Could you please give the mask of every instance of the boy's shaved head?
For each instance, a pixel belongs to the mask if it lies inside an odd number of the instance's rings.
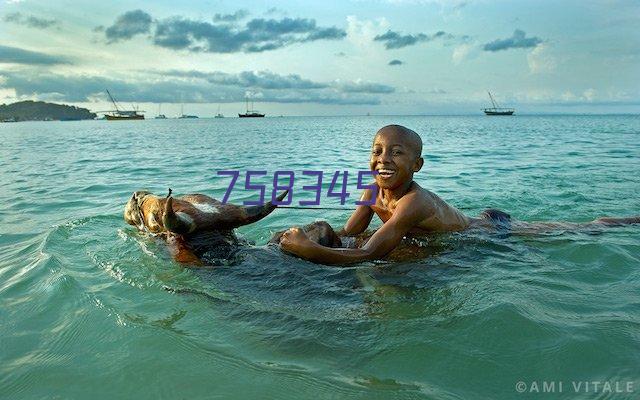
[[[374,144],[377,137],[384,134],[393,134],[401,136],[415,152],[416,157],[422,157],[422,141],[420,137],[417,133],[412,130],[400,125],[387,125],[379,130],[376,134],[374,138]]]

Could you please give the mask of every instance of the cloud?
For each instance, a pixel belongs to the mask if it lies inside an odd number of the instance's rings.
[[[222,14],[216,13],[213,18],[213,21],[218,22],[235,22],[243,19],[249,15],[249,11],[241,9],[232,14]]]
[[[129,11],[117,17],[117,18],[113,25],[105,29],[105,33],[108,43],[118,42],[117,41],[130,39],[139,34],[149,33],[151,28],[152,18],[149,14],[139,9],[135,10]]]
[[[596,89],[590,88],[586,90],[585,90],[582,95],[583,99],[584,99],[589,102],[593,102],[595,100],[597,93]]]
[[[494,52],[498,51],[511,49],[516,48],[530,48],[535,47],[543,42],[543,40],[537,37],[532,37],[526,38],[526,34],[523,30],[516,29],[513,34],[510,38],[502,39],[498,39],[494,41],[488,43],[483,46],[483,50],[488,51]]]
[[[540,44],[533,49],[527,56],[527,60],[529,68],[531,73],[540,73],[551,72],[555,70],[557,64],[556,59],[552,56],[548,54],[548,48],[544,44]]]
[[[390,66],[398,66],[403,64],[404,63],[400,60],[396,59],[392,60],[387,64]]]
[[[305,90],[314,89],[330,89],[344,93],[386,94],[395,92],[395,88],[388,85],[360,80],[352,81],[346,81],[336,80],[332,82],[316,82],[302,78],[298,74],[281,75],[268,71],[246,71],[235,74],[231,74],[222,72],[210,72],[170,70],[168,71],[154,71],[151,73],[161,76],[166,76],[191,79],[202,79],[214,84],[228,86],[236,86],[242,88],[265,89],[272,90],[295,89],[301,89]]]
[[[233,14],[216,14],[211,22],[194,20],[178,16],[169,17],[155,22],[155,29],[152,35],[153,43],[158,46],[174,50],[187,50],[195,52],[224,53],[247,52],[260,52],[278,49],[294,44],[320,40],[341,40],[347,35],[345,31],[335,27],[318,27],[314,19],[300,18],[290,18],[274,19],[254,18],[242,26],[234,23],[248,15],[248,11],[240,10]],[[134,10],[121,15],[112,26],[104,31],[109,42],[129,39],[138,34],[150,32],[153,20],[149,14],[141,10]]]
[[[158,22],[154,38],[154,43],[159,46],[176,50],[186,49],[197,52],[225,53],[242,52],[261,52],[281,48],[292,44],[327,39],[341,39],[347,34],[343,31],[335,27],[325,28],[317,27],[315,20],[299,18],[284,18],[280,20],[268,19],[253,19],[248,22],[245,27],[239,28],[232,26],[190,20],[179,17],[172,17]]]
[[[481,48],[475,43],[464,43],[455,47],[452,53],[452,61],[454,65],[459,65],[463,61],[468,59],[472,59],[478,56],[481,52]]]
[[[275,7],[270,7],[265,13],[265,15],[277,15],[275,14],[283,15],[287,15],[287,13],[285,10]]]
[[[452,8],[454,11],[458,11],[467,6],[470,3],[467,1],[460,1],[452,6]]]
[[[253,97],[265,102],[286,103],[352,104],[372,105],[381,103],[379,95],[393,92],[394,88],[380,84],[360,81],[352,82],[331,82],[327,83],[313,82],[294,75],[283,76],[269,72],[242,72],[238,74],[230,74],[219,72],[181,71],[157,71],[151,75],[129,76],[127,80],[117,78],[86,75],[64,75],[48,73],[20,72],[0,72],[0,88],[13,89],[18,98],[44,98],[72,102],[105,101],[104,89],[108,88],[121,102],[155,102],[172,103],[189,102],[206,103],[239,102],[244,101],[246,91],[250,90]]]
[[[572,107],[577,106],[636,106],[640,105],[640,98],[637,93],[621,91],[610,91],[604,92],[589,88],[559,89],[541,89],[529,90],[522,92],[516,92],[513,97],[516,102],[539,106],[568,106]]]
[[[336,81],[335,84],[337,88],[346,93],[376,93],[380,94],[383,93],[385,94],[392,93],[396,90],[392,87],[387,85],[377,83],[365,82],[361,80],[358,80],[353,82],[347,82],[341,83],[340,81]]]
[[[317,89],[330,87],[328,84],[315,82],[302,78],[296,74],[292,74],[284,76],[268,71],[246,71],[236,74],[231,74],[220,72],[210,72],[169,70],[171,71],[160,71],[154,73],[166,76],[170,76],[182,78],[192,78],[203,79],[209,82],[222,85],[268,89]]]
[[[0,45],[0,63],[10,63],[30,65],[47,65],[66,64],[70,64],[70,62],[66,57],[50,55],[44,53],[36,52],[13,47],[5,46]]]
[[[423,42],[428,42],[437,39],[455,39],[454,35],[447,33],[443,31],[439,31],[431,35],[423,33],[403,35],[398,32],[388,30],[385,34],[375,36],[373,40],[383,42],[386,49],[397,49]]]
[[[53,19],[45,19],[37,17],[30,15],[24,15],[18,12],[14,12],[16,13],[11,13],[4,16],[3,21],[17,24],[39,29],[45,29],[53,27],[60,27],[60,21]]]
[[[378,32],[388,29],[389,23],[385,18],[381,18],[374,20],[360,20],[355,16],[349,15],[351,16],[347,16],[347,39],[360,49],[368,53],[372,47],[373,39]]]
[[[213,94],[207,94],[204,88],[193,83],[164,81],[130,81],[119,79],[88,75],[76,75],[72,76],[48,73],[33,74],[33,71],[29,73],[15,72],[2,72],[5,78],[2,87],[14,89],[18,98],[56,99],[60,101],[77,102],[90,102],[98,100],[106,100],[105,89],[109,89],[120,102],[201,102],[208,97],[213,98]],[[225,93],[217,92],[218,97]]]

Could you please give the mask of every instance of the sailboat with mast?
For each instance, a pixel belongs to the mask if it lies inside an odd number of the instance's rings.
[[[239,112],[238,116],[241,118],[260,118],[265,117],[265,114],[259,112],[253,108],[253,99],[251,102],[251,109],[249,109],[249,98],[247,95],[246,100],[246,111],[244,114],[240,114]]]
[[[198,117],[199,116],[193,115],[184,114],[184,104],[182,104],[181,107],[181,115],[177,118],[180,119],[197,119]]]
[[[219,103],[218,108],[218,110],[216,116],[215,114],[214,118],[224,118],[224,115],[221,113],[220,108],[221,107]]]
[[[488,92],[493,107],[483,109],[484,113],[489,116],[508,116],[512,115],[515,111],[515,109],[511,108],[500,108],[490,92]]]
[[[101,111],[97,112],[106,114],[104,116],[106,120],[144,120],[145,118],[143,114],[140,114],[145,111],[139,111],[135,106],[133,110],[124,110],[120,107],[115,99],[107,89],[106,91],[107,95],[114,106],[115,110]]]
[[[159,103],[158,108],[158,115],[153,118],[158,119],[166,119],[166,117],[165,115],[161,113],[161,103]]]

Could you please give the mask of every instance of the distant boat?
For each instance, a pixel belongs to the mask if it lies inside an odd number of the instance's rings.
[[[195,119],[199,118],[198,116],[194,115],[188,115],[184,114],[184,105],[182,105],[181,108],[181,115],[177,118],[182,119]]]
[[[158,106],[158,115],[153,118],[156,119],[166,119],[167,117],[163,114],[161,114],[161,102]]]
[[[515,109],[511,108],[503,108],[499,107],[497,103],[494,99],[490,92],[488,92],[491,101],[493,106],[492,108],[487,108],[483,109],[484,113],[489,116],[508,116],[512,115],[515,111]]]
[[[249,99],[247,96],[246,101],[246,111],[244,114],[240,114],[239,112],[238,116],[241,118],[260,118],[265,117],[265,114],[261,113],[260,113],[256,110],[253,109],[253,101],[251,101],[251,111],[249,108]]]
[[[221,114],[220,109],[220,104],[218,107],[218,111],[216,115],[215,114],[214,118],[224,118],[224,116],[225,115]]]
[[[101,113],[106,113],[104,116],[106,120],[145,120],[144,115],[140,113],[145,111],[140,111],[136,108],[133,110],[123,110],[119,107],[117,102],[107,89],[106,91],[109,98],[114,106],[115,110],[99,111]]]

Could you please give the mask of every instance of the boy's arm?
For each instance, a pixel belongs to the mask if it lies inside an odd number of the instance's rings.
[[[374,213],[370,206],[364,205],[359,205],[348,220],[342,230],[337,233],[340,236],[353,236],[364,232],[371,222]],[[362,201],[371,201],[372,197],[372,191],[368,189],[365,189],[360,199]]]
[[[434,212],[425,202],[414,199],[409,196],[398,203],[393,215],[369,240],[361,249],[339,249],[325,247],[309,240],[300,228],[292,228],[283,234],[280,244],[283,249],[288,252],[313,262],[325,264],[348,264],[381,258],[390,252],[400,243],[403,238],[414,226]]]

